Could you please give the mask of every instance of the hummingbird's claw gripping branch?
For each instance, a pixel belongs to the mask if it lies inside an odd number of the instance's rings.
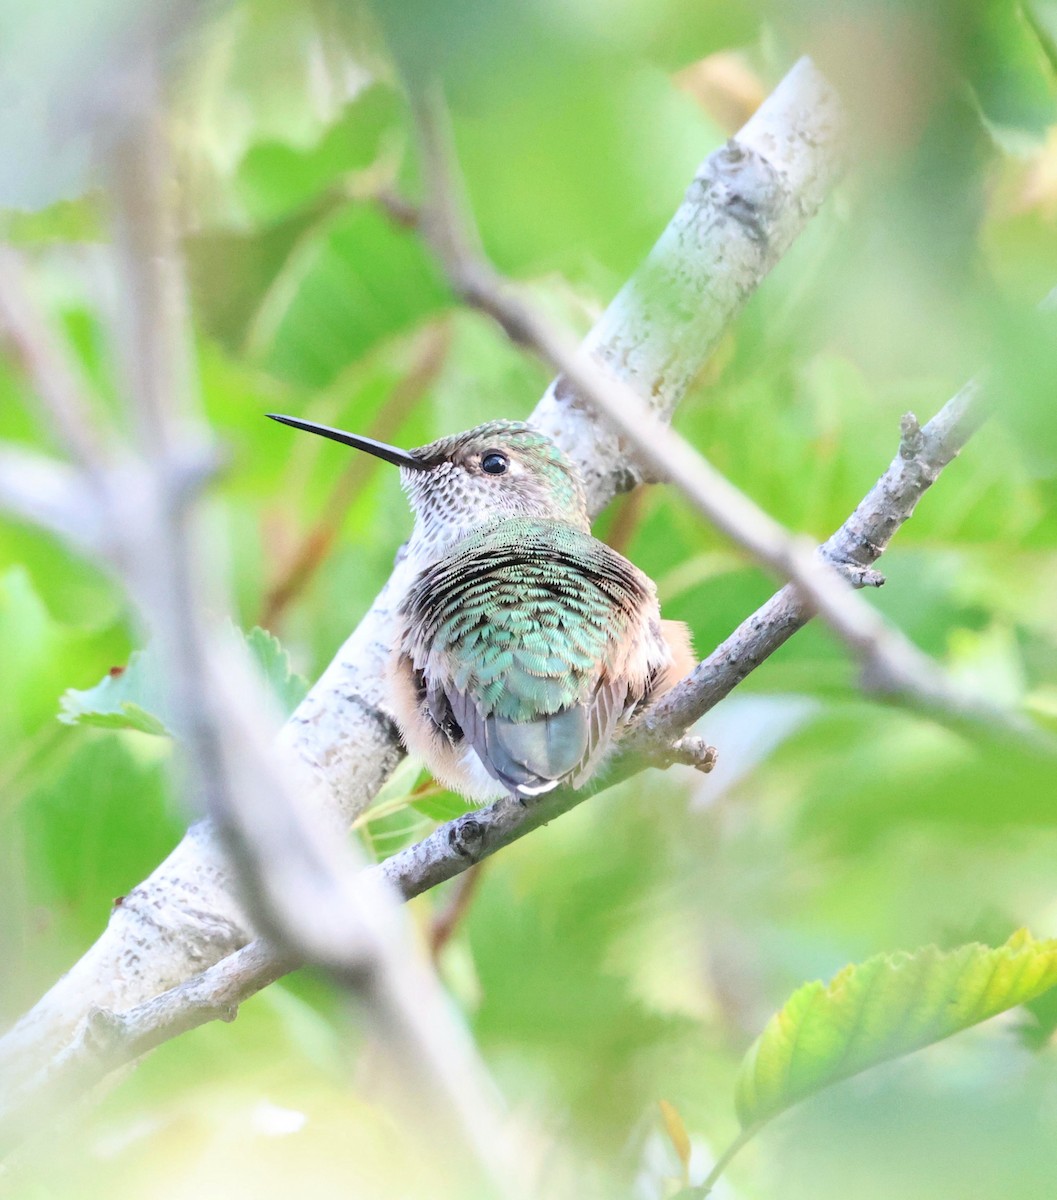
[[[690,766],[703,773],[710,773],[715,767],[718,761],[718,752],[716,748],[708,744],[703,738],[687,735],[672,743],[664,754],[665,765],[680,764]]]

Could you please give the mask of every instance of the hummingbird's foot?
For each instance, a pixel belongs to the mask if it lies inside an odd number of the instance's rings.
[[[848,561],[836,561],[828,558],[829,564],[841,573],[854,588],[880,588],[885,584],[886,578],[883,573],[871,567],[865,566]],[[880,553],[882,548],[878,547],[871,547]]]
[[[686,736],[673,743],[668,752],[669,765],[675,763],[691,766],[703,773],[708,773],[713,770],[718,760],[718,750],[703,739],[695,736]]]

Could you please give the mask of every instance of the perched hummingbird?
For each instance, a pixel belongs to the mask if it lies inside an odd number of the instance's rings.
[[[509,794],[523,801],[567,782],[579,787],[596,769],[621,727],[638,708],[689,672],[694,661],[685,624],[661,620],[654,582],[620,554],[591,535],[584,488],[575,466],[551,439],[523,422],[495,421],[409,451],[298,418],[269,414],[273,419],[365,451],[398,466],[416,518],[407,553],[418,572],[400,608],[390,671],[391,706],[408,749],[422,757],[439,781],[479,802]]]

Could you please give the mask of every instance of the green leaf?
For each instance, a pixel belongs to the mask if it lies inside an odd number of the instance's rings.
[[[0,573],[0,661],[3,665],[4,704],[0,705],[0,761],[7,760],[41,729],[51,726],[58,698],[70,680],[80,682],[93,678],[101,661],[127,653],[127,642],[121,629],[105,625],[96,628],[56,620],[24,566],[14,566]]]
[[[817,981],[802,986],[773,1018],[744,1058],[736,1087],[736,1107],[743,1127],[753,1126],[827,1086],[876,1065],[931,1044],[1036,997],[1057,983],[1057,940],[1036,941],[1026,930],[1020,930],[998,949],[972,942],[946,953],[931,945],[912,953],[882,954],[842,969],[827,986]]]
[[[253,145],[240,165],[235,186],[254,224],[267,223],[283,217],[312,200],[351,173],[367,168],[379,157],[400,116],[398,94],[386,85],[376,84],[361,92],[313,146],[304,149],[275,139]]]
[[[160,742],[133,744],[124,739],[103,734],[71,739],[72,753],[39,778],[19,814],[31,903],[55,908],[57,918],[86,937],[98,934],[98,921],[112,897],[127,891],[146,876],[177,842],[187,826],[184,814],[166,798],[166,747]]]
[[[274,635],[258,626],[253,628],[245,638],[247,646],[272,689],[284,716],[288,716],[304,698],[309,689],[308,680],[293,671],[288,653]]]
[[[19,245],[29,245],[97,241],[104,239],[104,224],[100,196],[95,192],[75,199],[63,199],[36,211],[11,210],[0,213],[0,223],[5,239]]]
[[[125,729],[158,735],[173,734],[173,729],[157,657],[152,649],[133,652],[126,667],[113,667],[96,686],[85,690],[69,689],[61,697],[59,719],[66,724],[80,724],[112,729]]]
[[[210,229],[189,236],[184,242],[192,296],[203,328],[235,354],[242,356],[248,331],[263,301],[289,262],[317,238],[345,203],[339,195],[330,193],[320,196],[317,201],[263,227],[244,230]]]
[[[311,273],[333,248],[329,235],[350,206],[347,192],[356,174],[368,170],[390,142],[399,113],[399,98],[391,88],[376,84],[365,89],[309,147],[294,146],[278,138],[254,144],[242,159],[234,185],[245,220],[206,228],[188,237],[185,244],[194,298],[206,328],[237,353],[248,335],[256,338],[263,353],[270,353],[276,311],[297,304],[305,272]],[[295,359],[290,377],[298,380],[303,363]],[[332,346],[327,353],[338,354],[339,368],[350,362]],[[254,324],[264,321],[264,333]],[[406,233],[402,241],[414,242]]]
[[[981,7],[975,16],[972,47],[966,62],[967,72],[985,119],[996,131],[1012,131],[1017,134],[1043,135],[1057,116],[1057,90],[1046,46],[1046,5],[1040,5],[1034,13],[1030,5],[990,5]]]
[[[451,294],[420,239],[363,203],[348,203],[332,190],[282,219],[251,231],[210,231],[189,240],[187,248],[194,299],[207,329],[235,354],[247,354],[253,363],[288,383],[318,387],[329,385],[344,370],[391,336],[413,328],[420,320],[451,305]]]
[[[436,795],[413,799],[410,803],[416,811],[434,821],[443,822],[453,820],[472,810],[477,806],[454,793],[442,792]]]
[[[1040,48],[1048,61],[1052,72],[1057,77],[1057,4],[1052,0],[1025,0],[1022,9],[1025,19],[1038,41]]]
[[[419,320],[451,304],[451,294],[433,259],[417,236],[395,227],[389,218],[369,206],[354,204],[328,217],[297,241],[260,301],[246,337],[251,358],[282,379],[317,387],[329,385],[343,369],[390,336],[413,327]]]
[[[170,709],[157,655],[152,646],[132,654],[126,667],[113,667],[96,686],[86,690],[68,689],[61,698],[59,719],[68,724],[80,724],[112,729],[132,730],[157,735],[179,735],[179,730]],[[309,684],[292,670],[288,654],[274,636],[256,626],[245,638],[245,643],[273,692],[284,715],[289,715],[307,692]]]

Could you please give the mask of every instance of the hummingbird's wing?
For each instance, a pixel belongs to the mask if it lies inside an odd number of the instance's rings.
[[[618,553],[574,527],[517,518],[488,526],[460,542],[446,558],[423,571],[402,606],[403,628],[400,650],[413,674],[424,712],[452,744],[461,739],[472,747],[489,774],[515,794],[539,794],[568,779],[575,784],[589,776],[624,714],[642,699],[673,660],[661,632],[655,590],[647,577]]]

